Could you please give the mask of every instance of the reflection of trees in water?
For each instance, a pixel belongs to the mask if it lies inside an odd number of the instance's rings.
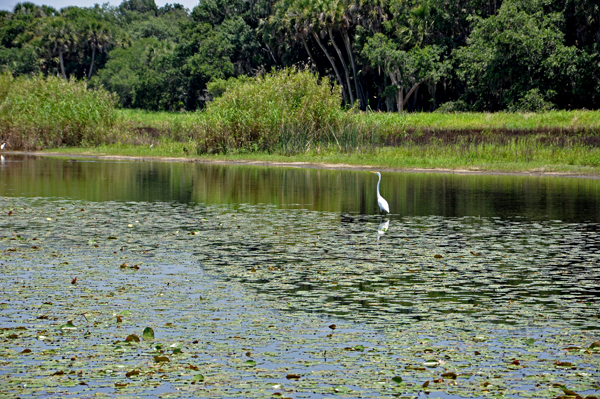
[[[182,162],[88,161],[77,157],[71,160],[9,155],[2,169],[2,182],[0,194],[28,193],[39,196],[66,196],[91,200],[160,201],[191,202],[213,204],[264,204],[356,215],[371,215],[377,212],[375,189],[376,184],[365,171],[207,164]],[[502,175],[469,175],[383,172],[381,191],[385,192],[394,213],[391,217],[438,215],[450,217],[473,216],[506,218],[519,216],[526,219],[600,222],[600,181],[591,179]]]

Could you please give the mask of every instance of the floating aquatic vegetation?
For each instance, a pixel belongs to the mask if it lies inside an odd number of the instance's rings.
[[[551,221],[533,222],[517,219],[418,217],[391,220],[384,235],[378,233],[379,219],[365,217],[352,223],[340,223],[339,215],[261,205],[211,206],[158,203],[87,202],[59,199],[0,198],[0,218],[0,335],[0,396],[38,397],[87,396],[97,392],[120,396],[203,397],[367,397],[414,396],[424,391],[440,396],[485,397],[489,396],[554,397],[571,394],[598,396],[600,373],[597,236],[591,225]]]

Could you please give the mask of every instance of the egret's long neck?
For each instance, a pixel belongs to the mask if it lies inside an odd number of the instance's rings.
[[[379,178],[377,186],[377,193],[378,197],[382,196],[380,194],[380,189],[381,175],[379,175]]]

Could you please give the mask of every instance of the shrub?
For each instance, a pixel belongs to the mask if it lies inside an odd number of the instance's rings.
[[[453,101],[449,101],[442,104],[434,111],[437,113],[450,113],[467,112],[471,110],[467,103],[463,100],[459,100]]]
[[[309,71],[289,68],[253,78],[231,78],[227,81],[217,80],[209,84],[209,93],[217,97],[207,106],[199,152],[223,152],[230,148],[248,150],[269,150],[283,143],[297,142],[305,145],[310,142],[319,142],[329,140],[331,129],[335,129],[345,116],[340,107],[342,100],[337,86],[332,86],[327,78],[320,79]]]
[[[13,149],[31,150],[64,145],[92,144],[102,142],[116,121],[117,115],[115,111],[116,97],[104,90],[88,90],[85,82],[51,77],[45,78],[41,76],[12,78],[9,74],[0,75],[0,135],[4,141],[8,141]]]
[[[555,107],[555,105],[545,99],[543,94],[541,93],[539,89],[535,88],[530,90],[521,98],[515,103],[508,106],[508,110],[511,112],[540,112],[553,110]]]

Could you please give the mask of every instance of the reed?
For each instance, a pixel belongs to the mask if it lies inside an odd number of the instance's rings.
[[[540,113],[433,113],[395,114],[341,109],[338,91],[330,82],[306,71],[287,69],[254,78],[241,78],[214,82],[210,87],[215,98],[204,111],[182,113],[150,112],[135,110],[117,110],[114,96],[102,90],[89,90],[83,82],[37,77],[15,79],[8,75],[0,75],[0,140],[9,141],[11,149],[33,150],[66,146],[84,148],[80,151],[107,152],[115,154],[195,157],[199,156],[223,159],[287,159],[364,164],[402,168],[472,168],[502,170],[530,169],[600,168],[600,111],[555,111]]]
[[[253,152],[258,151],[281,151],[285,153],[293,153],[331,141],[330,133],[339,129],[340,121],[346,117],[339,106],[341,99],[336,86],[332,86],[327,79],[320,79],[309,71],[289,68],[258,77],[217,81],[209,85],[209,91],[219,96],[209,104],[203,115],[204,119],[201,124],[202,132],[199,138],[199,153],[223,153],[229,151]]]
[[[72,146],[97,144],[109,140],[118,118],[115,111],[116,97],[103,90],[89,90],[84,81],[66,80],[54,77],[47,78],[39,76],[14,78],[10,75],[4,73],[0,78],[0,132],[1,140],[9,142],[11,148],[15,149],[32,150],[67,145]]]

